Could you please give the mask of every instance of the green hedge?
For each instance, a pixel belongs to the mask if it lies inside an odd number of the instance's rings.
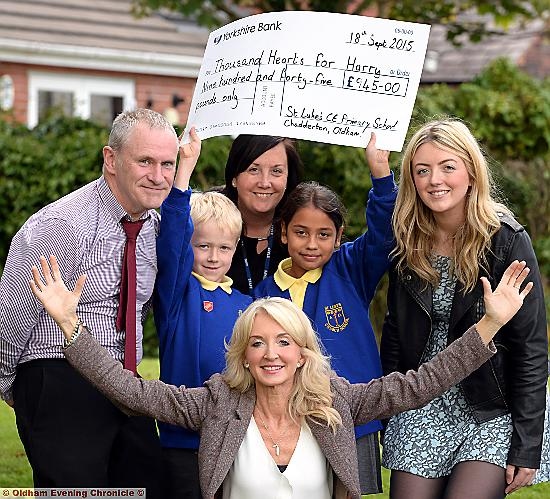
[[[485,148],[505,199],[531,234],[547,290],[550,273],[550,181],[550,79],[536,81],[505,60],[497,60],[474,81],[454,88],[440,84],[420,89],[412,117],[411,132],[426,120],[444,116],[458,116],[466,121]],[[4,222],[0,225],[0,271],[6,258],[11,238],[28,217],[41,207],[100,175],[102,163],[101,147],[107,142],[108,130],[85,120],[52,116],[32,130],[16,124],[8,116],[0,120],[0,216]],[[341,195],[349,211],[346,235],[349,240],[359,235],[364,228],[364,206],[368,190],[371,186],[369,172],[365,165],[364,153],[361,149],[300,141],[298,147],[304,162],[304,177],[329,185]],[[203,189],[223,183],[223,171],[231,140],[228,136],[206,139],[192,183],[194,187]],[[372,307],[373,322],[379,331],[385,308],[384,297],[385,281]],[[156,346],[154,328],[150,320],[146,328],[146,353],[153,353]],[[392,168],[396,169],[400,158],[397,152],[391,155]]]
[[[43,206],[97,177],[101,174],[102,158],[102,147],[106,142],[109,132],[104,128],[87,121],[79,119],[70,119],[56,116],[30,130],[26,126],[12,123],[8,120],[0,120],[0,217],[2,221],[0,225],[0,263],[2,269],[8,251],[11,238],[28,217]]]

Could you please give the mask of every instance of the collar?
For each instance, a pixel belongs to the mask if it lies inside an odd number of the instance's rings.
[[[279,288],[284,291],[290,288],[294,284],[299,281],[304,281],[308,283],[314,283],[318,281],[322,274],[322,268],[319,268],[307,271],[301,278],[295,278],[289,275],[286,271],[292,267],[292,258],[287,258],[279,263],[277,270],[274,275],[274,279]]]
[[[274,275],[274,280],[277,285],[282,291],[289,290],[290,297],[295,304],[302,309],[306,290],[308,284],[317,282],[322,274],[322,268],[319,268],[307,271],[301,278],[294,278],[287,273],[287,270],[291,268],[292,262],[291,258],[287,258],[279,263],[277,270]]]
[[[224,276],[223,281],[221,282],[213,282],[194,272],[191,273],[200,283],[202,288],[209,291],[214,291],[219,287],[229,295],[232,293],[232,287],[233,281],[229,276]]]

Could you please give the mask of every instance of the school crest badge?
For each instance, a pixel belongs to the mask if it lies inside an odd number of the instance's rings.
[[[214,305],[212,301],[205,301],[207,300],[203,301],[203,307],[206,312],[210,312],[214,309]]]
[[[349,322],[349,318],[346,317],[341,303],[336,303],[336,304],[324,307],[326,319],[327,321],[325,325],[330,331],[335,332],[340,332],[344,330],[347,326]]]

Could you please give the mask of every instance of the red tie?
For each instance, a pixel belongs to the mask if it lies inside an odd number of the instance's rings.
[[[126,234],[127,238],[124,251],[122,269],[119,304],[119,307],[116,322],[117,331],[125,330],[125,343],[124,368],[136,372],[136,252],[136,240],[143,224],[144,220],[133,221],[123,220],[122,224]]]

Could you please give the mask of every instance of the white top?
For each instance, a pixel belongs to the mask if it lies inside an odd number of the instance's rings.
[[[302,423],[300,434],[296,447],[285,471],[281,473],[271,455],[266,447],[255,421],[252,417],[244,439],[230,470],[223,483],[223,499],[302,499],[330,499],[332,495],[332,470],[307,424]]]

